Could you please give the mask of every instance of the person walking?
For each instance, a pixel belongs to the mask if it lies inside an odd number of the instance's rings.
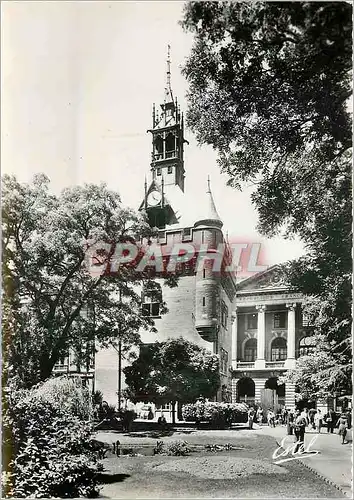
[[[263,422],[263,410],[260,406],[257,411],[257,421],[260,426]]]
[[[289,435],[293,435],[294,427],[294,414],[292,410],[290,409],[288,410],[287,419],[287,434]]]
[[[306,418],[304,417],[303,413],[300,412],[300,410],[297,410],[295,418],[294,427],[295,434],[296,438],[296,444],[294,449],[294,453],[295,453],[301,449],[304,451],[304,439],[305,431],[307,424]]]
[[[328,433],[333,433],[333,432],[336,422],[335,423],[336,418],[335,411],[334,413],[333,409],[330,409],[327,414],[326,416],[327,432]]]
[[[311,408],[308,413],[309,419],[309,426],[314,430],[316,428],[315,425],[315,420],[316,410],[313,408]]]
[[[348,425],[348,421],[347,416],[345,413],[342,413],[337,423],[338,431],[338,433],[341,437],[342,435],[342,444],[346,444],[349,442],[344,440],[347,434]]]
[[[251,407],[248,411],[248,425],[250,430],[253,429],[253,424],[254,420],[255,412],[253,407]]]
[[[321,433],[321,429],[323,425],[323,419],[322,415],[321,410],[317,410],[317,411],[314,417],[314,422],[315,428],[316,428],[318,433]]]
[[[273,411],[274,410],[268,409],[267,418],[268,423],[269,427],[274,427],[275,429],[275,415]]]

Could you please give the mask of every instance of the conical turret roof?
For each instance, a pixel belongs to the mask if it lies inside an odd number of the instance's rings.
[[[194,227],[203,226],[201,225],[215,226],[219,228],[223,227],[223,223],[217,211],[211,190],[210,184],[210,180],[208,177],[208,186],[206,194],[206,202],[203,208],[203,211],[200,218],[194,223]]]

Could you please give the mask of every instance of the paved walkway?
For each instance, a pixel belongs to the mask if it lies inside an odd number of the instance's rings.
[[[306,430],[305,439],[305,447],[316,435],[316,439],[311,447],[313,450],[317,450],[321,453],[303,459],[302,462],[326,479],[338,487],[350,498],[352,498],[352,443],[341,445],[341,437],[336,434],[328,434],[325,428],[321,434],[311,431]],[[255,430],[255,432],[274,436],[279,444],[286,435],[286,427],[282,426],[278,426],[274,429],[267,426],[263,426]],[[291,444],[293,437],[288,435],[287,443]]]

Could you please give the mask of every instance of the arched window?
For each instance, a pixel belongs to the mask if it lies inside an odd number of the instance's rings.
[[[285,339],[281,337],[277,337],[279,338],[274,339],[271,346],[271,361],[282,361],[286,359],[287,357],[287,344]]]
[[[174,153],[175,149],[175,136],[171,133],[169,133],[166,138],[166,157],[172,157]]]
[[[154,142],[155,152],[155,158],[158,159],[162,159],[163,151],[163,140],[161,136],[159,135],[157,136],[156,137]]]
[[[315,345],[313,340],[312,337],[304,337],[300,339],[299,346],[299,357],[311,354],[314,351]]]
[[[252,362],[256,361],[257,349],[257,340],[253,338],[250,338],[245,344],[244,353],[244,357],[245,361]]]

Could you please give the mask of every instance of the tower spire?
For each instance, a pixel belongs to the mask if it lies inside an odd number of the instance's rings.
[[[171,85],[171,64],[170,49],[171,49],[170,45],[168,45],[167,56],[167,66],[166,79],[165,98],[165,102],[174,102],[172,90]]]

